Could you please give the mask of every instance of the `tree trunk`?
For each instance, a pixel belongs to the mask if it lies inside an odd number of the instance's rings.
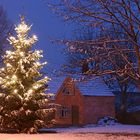
[[[122,91],[121,94],[121,106],[120,110],[122,113],[126,113],[127,111],[127,96],[126,91]]]

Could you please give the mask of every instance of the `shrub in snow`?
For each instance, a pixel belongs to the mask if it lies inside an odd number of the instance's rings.
[[[98,125],[113,125],[118,124],[117,118],[116,120],[115,118],[108,116],[106,116],[102,118],[98,121]]]

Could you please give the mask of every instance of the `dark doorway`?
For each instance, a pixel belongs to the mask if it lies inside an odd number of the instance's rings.
[[[74,125],[78,125],[79,123],[79,107],[77,106],[72,106],[72,124]]]

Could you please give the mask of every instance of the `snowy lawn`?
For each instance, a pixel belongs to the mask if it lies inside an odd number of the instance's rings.
[[[30,134],[32,135],[28,134],[30,135],[24,134],[0,134],[0,140],[138,140],[140,139],[140,135],[136,135],[128,134],[130,135],[126,134],[128,135],[120,134],[102,134],[86,133],[58,133],[56,134]]]
[[[61,128],[54,128],[48,129],[51,131],[55,131],[59,133],[121,133],[136,134],[140,134],[140,125],[126,125],[116,124],[118,125],[102,126],[93,125],[89,125],[82,127],[77,127]],[[44,130],[49,130],[47,129],[41,129]]]
[[[51,132],[55,131],[58,133],[52,133],[34,134],[0,134],[0,140],[115,140],[140,140],[140,125],[119,125],[107,126],[103,126],[90,125],[80,128],[73,127],[67,128],[58,128],[44,129],[44,131],[51,131]]]

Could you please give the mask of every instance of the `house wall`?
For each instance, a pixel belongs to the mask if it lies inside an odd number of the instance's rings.
[[[70,110],[70,115],[65,118],[61,118],[56,112],[56,121],[58,125],[72,125],[72,106],[78,106],[79,110],[79,125],[82,125],[84,121],[84,110],[83,112],[84,107],[83,104],[84,106],[83,97],[84,99],[83,95],[81,95],[79,90],[75,88],[75,87],[74,83],[69,84],[71,79],[72,78],[67,78],[62,85],[57,94],[56,97],[55,103],[58,104],[63,105],[61,106],[68,107]],[[66,96],[63,92],[63,89],[65,88],[69,89],[69,91],[73,94],[67,95]]]
[[[84,123],[86,124],[97,123],[99,119],[105,116],[110,116],[115,117],[115,96],[84,96]]]
[[[60,104],[62,107],[66,107],[70,109],[69,111],[69,115],[66,116],[68,117],[61,117],[59,114],[59,107],[56,113],[55,119],[58,125],[65,126],[69,125],[73,125],[72,116],[73,112],[72,110],[72,106],[77,106],[79,109],[79,119],[78,124],[81,125],[95,123],[97,123],[99,119],[105,116],[110,116],[115,117],[115,96],[83,96],[79,90],[80,89],[76,88],[74,83],[71,78],[66,78],[63,83],[61,87],[59,89],[56,96],[55,101],[56,104]],[[70,94],[64,94],[63,91],[65,88],[69,90],[67,91],[70,91]]]

